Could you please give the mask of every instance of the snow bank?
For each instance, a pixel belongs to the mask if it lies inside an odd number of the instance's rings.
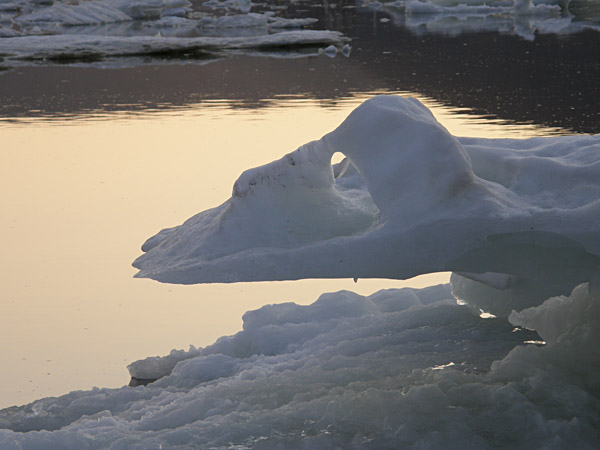
[[[29,405],[0,411],[0,449],[138,449],[159,448],[264,449],[298,448],[313,449],[357,448],[362,449],[403,448],[423,449],[562,448],[592,449],[600,447],[600,394],[599,355],[595,348],[600,337],[600,296],[589,293],[587,285],[578,286],[570,296],[551,298],[539,306],[509,316],[512,323],[521,327],[536,327],[541,335],[509,324],[505,319],[481,319],[477,310],[455,304],[448,285],[420,289],[384,290],[365,298],[348,291],[324,295],[311,306],[290,304],[268,305],[244,315],[244,329],[234,336],[224,337],[208,347],[165,356],[162,373],[157,372],[161,357],[138,362],[130,366],[139,376],[164,375],[161,379],[145,387],[95,390],[40,400]],[[523,343],[544,340],[547,345]],[[174,355],[179,362],[171,368]]]
[[[164,230],[143,244],[144,254],[133,263],[140,270],[137,276],[175,283],[196,283],[338,277],[359,278],[378,277],[402,279],[425,273],[451,271],[459,273],[464,281],[456,283],[456,294],[469,303],[471,286],[489,285],[494,293],[484,309],[490,312],[508,314],[510,310],[533,306],[553,295],[569,293],[579,283],[591,281],[595,287],[600,278],[600,136],[578,136],[522,140],[457,138],[449,134],[418,100],[393,96],[377,96],[357,108],[336,130],[272,163],[244,172],[234,184],[232,197],[222,205],[197,215],[177,227]],[[347,157],[348,170],[331,167],[331,155],[339,151]]]

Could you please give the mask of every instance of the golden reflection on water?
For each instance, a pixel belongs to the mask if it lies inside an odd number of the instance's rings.
[[[0,230],[4,242],[0,264],[3,290],[0,305],[0,357],[4,365],[0,375],[0,407],[29,402],[37,398],[63,394],[72,390],[122,386],[128,382],[127,363],[147,356],[166,354],[173,348],[210,345],[218,336],[233,334],[241,328],[241,315],[246,311],[270,303],[289,301],[305,304],[313,302],[321,292],[349,289],[365,295],[382,288],[410,286],[419,287],[448,281],[448,274],[433,274],[406,281],[377,280],[305,280],[292,282],[223,284],[186,286],[170,285],[132,278],[135,271],[129,264],[139,255],[142,242],[161,228],[176,225],[198,212],[217,205],[229,197],[233,182],[244,169],[269,162],[335,128],[364,98],[358,97],[324,105],[314,100],[281,100],[280,107],[233,111],[224,105],[203,106],[160,113],[47,122],[0,124],[0,193],[2,206]],[[428,99],[422,99],[455,136],[522,137],[553,134],[557,131],[529,126],[509,126],[450,110]]]

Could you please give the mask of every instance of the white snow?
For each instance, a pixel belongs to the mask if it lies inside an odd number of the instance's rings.
[[[579,136],[527,139],[482,139],[453,137],[417,99],[378,95],[362,104],[334,131],[272,163],[244,172],[234,184],[232,197],[220,206],[192,217],[181,226],[164,230],[143,245],[145,253],[133,263],[140,271],[137,276],[173,283],[225,282],[311,278],[408,278],[420,274],[445,271],[459,272],[468,277],[456,282],[456,295],[470,304],[473,288],[480,302],[479,289],[488,289],[494,293],[487,296],[484,310],[498,315],[538,304],[552,295],[569,293],[579,283],[590,281],[595,286],[600,279],[600,136]],[[335,151],[343,153],[351,164],[337,179],[330,162]]]
[[[455,304],[448,285],[419,289],[384,290],[365,298],[347,291],[324,295],[309,307],[292,304],[268,305],[244,315],[244,331],[220,339],[209,347],[138,362],[129,367],[140,377],[164,377],[145,387],[95,390],[40,400],[26,406],[0,410],[0,446],[3,450],[64,449],[140,449],[161,448],[262,449],[409,448],[416,449],[569,448],[590,449],[600,446],[599,356],[596,345],[600,336],[600,297],[582,284],[570,296],[551,298],[541,305],[510,316],[511,325],[504,319],[481,319],[477,310]],[[539,342],[541,337],[547,345],[523,345],[523,341]],[[515,326],[539,329],[539,335]]]

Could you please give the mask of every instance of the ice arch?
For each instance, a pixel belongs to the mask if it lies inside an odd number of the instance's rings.
[[[336,130],[267,165],[245,171],[234,184],[232,197],[220,206],[198,214],[180,226],[162,231],[143,244],[144,254],[133,263],[139,270],[138,276],[174,283],[196,283],[346,277],[408,278],[420,274],[441,271],[461,272],[463,278],[506,290],[521,280],[556,285],[555,291],[561,293],[584,281],[597,282],[600,264],[600,135],[521,140],[456,138],[449,133],[417,99],[378,95],[358,106]],[[331,157],[336,151],[346,155],[349,167],[331,168]]]

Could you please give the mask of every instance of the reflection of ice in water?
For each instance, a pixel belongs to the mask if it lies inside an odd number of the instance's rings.
[[[4,5],[0,17],[0,38],[4,38],[2,43],[3,55],[14,64],[24,64],[30,60],[42,61],[55,59],[75,62],[119,56],[157,55],[192,58],[195,51],[214,52],[227,49],[247,49],[296,47],[334,44],[342,46],[341,34],[332,32],[300,29],[318,21],[313,18],[285,18],[277,15],[278,9],[261,13],[250,12],[251,2],[206,2],[201,12],[194,9],[188,0],[99,0],[95,1],[43,3],[16,2]],[[218,13],[224,7],[228,14],[224,16]],[[286,53],[281,50],[276,56],[282,57]],[[213,39],[198,39],[209,36]]]

